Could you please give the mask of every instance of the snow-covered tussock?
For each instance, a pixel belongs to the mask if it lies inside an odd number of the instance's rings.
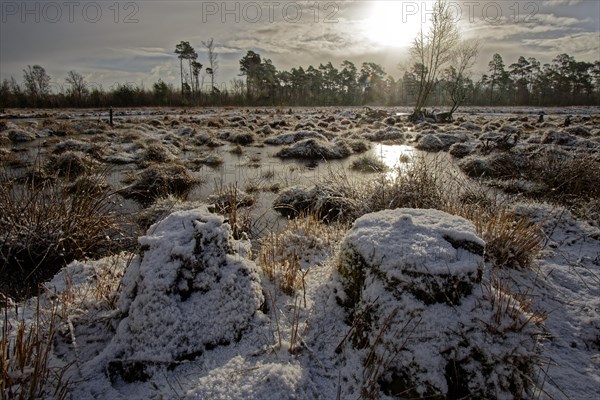
[[[341,139],[330,142],[326,140],[312,138],[303,140],[281,149],[276,155],[282,158],[300,158],[320,160],[321,159],[339,159],[347,157],[353,153],[352,148],[346,140]]]
[[[365,134],[365,138],[371,141],[397,140],[405,139],[405,135],[401,130],[397,128],[392,126],[388,126],[387,128],[378,130],[372,133],[370,132]]]
[[[26,142],[34,140],[36,138],[35,134],[19,129],[11,129],[6,132],[7,137],[13,142],[16,143]]]
[[[138,239],[143,251],[128,268],[123,279],[119,307],[125,317],[120,323],[111,346],[113,372],[121,374],[130,360],[146,363],[167,363],[192,358],[200,355],[208,349],[238,341],[263,301],[256,265],[247,258],[250,251],[250,243],[232,240],[230,226],[221,217],[210,213],[204,207],[193,210],[176,212],[150,228],[147,235]]]
[[[302,140],[309,139],[318,139],[324,141],[328,140],[323,134],[313,131],[301,130],[303,131],[299,131],[291,133],[285,133],[278,135],[274,137],[268,138],[265,141],[266,144],[276,145],[280,145],[291,144]]]
[[[468,141],[468,137],[465,133],[452,134],[436,133],[423,135],[415,147],[421,150],[435,152],[437,151],[448,150],[450,146],[456,143],[460,143]]]
[[[460,127],[463,129],[475,132],[481,132],[481,127],[478,125],[470,121],[466,121],[462,123],[461,122]]]
[[[484,242],[476,236],[474,226],[463,218],[448,215],[441,211],[433,210],[396,209],[398,210],[386,210],[359,218],[344,240],[340,269],[341,274],[354,277],[363,273],[365,268],[392,287],[394,292],[400,294],[407,291],[426,303],[458,303],[463,295],[470,293],[473,284],[480,274]],[[358,283],[354,278],[347,281],[347,287],[359,288]],[[350,299],[354,303],[358,298]]]
[[[342,342],[346,353],[355,351],[362,359],[364,369],[357,373],[363,382],[361,392],[377,395],[380,390],[389,395],[413,398],[525,398],[529,385],[526,375],[530,374],[535,353],[531,318],[509,292],[491,282],[482,284],[484,242],[476,235],[474,226],[467,220],[435,210],[395,209],[366,215],[358,219],[344,239],[334,283],[338,283],[337,300],[347,311],[346,322],[352,326],[346,342]]]

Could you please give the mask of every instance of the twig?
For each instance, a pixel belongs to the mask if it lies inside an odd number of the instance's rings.
[[[79,356],[79,351],[75,333],[75,329],[72,321],[72,317],[70,314],[67,318],[67,322],[69,329],[72,342],[73,346],[74,353],[76,361],[78,373],[81,377],[81,364]]]

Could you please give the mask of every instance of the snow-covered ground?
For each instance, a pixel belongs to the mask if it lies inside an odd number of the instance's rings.
[[[490,271],[473,249],[483,244],[466,221],[434,210],[399,210],[363,216],[348,233],[339,252],[342,262],[357,268],[356,254],[361,254],[367,264],[377,266],[379,272],[366,276],[356,305],[344,304],[349,292],[343,288],[349,274],[340,275],[337,258],[316,260],[294,297],[283,294],[261,274],[250,259],[248,243],[227,240],[228,226],[204,208],[175,213],[149,229],[148,235],[139,240],[145,250],[131,262],[117,292],[108,294],[120,298],[113,309],[93,297],[98,278],[110,270],[119,276],[128,260],[127,254],[100,261],[71,263],[49,285],[48,301],[69,291],[72,297],[68,320],[58,320],[64,328],[58,332],[50,364],[66,366],[72,398],[311,399],[357,398],[373,389],[373,382],[396,371],[406,371],[415,386],[408,397],[422,396],[434,389],[447,394],[447,361],[455,359],[473,388],[492,388],[483,397],[512,398],[505,388],[516,379],[511,368],[518,355],[536,360],[535,387],[529,397],[563,399],[594,398],[600,386],[599,328],[598,231],[552,209],[527,207],[520,210],[542,219],[552,234],[536,271],[511,271],[511,280],[526,287],[535,304],[548,314],[545,323],[511,330],[511,320],[494,322],[495,309],[490,305]],[[453,275],[470,284],[460,294],[456,285],[448,293],[459,293],[455,299],[427,300],[427,289],[434,295],[452,287]],[[356,313],[374,313],[366,326],[349,319],[350,308]],[[19,310],[33,319],[33,300]],[[489,376],[482,375],[484,362],[495,364]],[[364,365],[374,350],[376,367]],[[528,315],[521,309],[520,321],[527,321]],[[477,277],[478,268],[484,273],[480,284]],[[494,331],[486,328],[487,324],[497,324]],[[377,391],[374,398],[389,398]],[[401,266],[409,268],[403,277]],[[378,281],[381,273],[389,277]]]
[[[600,394],[600,232],[598,220],[577,216],[557,205],[524,200],[509,205],[512,211],[538,222],[546,235],[543,249],[529,269],[496,269],[482,255],[483,242],[469,221],[435,210],[399,209],[364,215],[351,226],[330,227],[338,232],[304,240],[292,235],[282,236],[282,257],[299,258],[304,272],[293,294],[286,293],[260,269],[260,256],[247,238],[233,239],[228,222],[199,202],[179,203],[172,212],[159,212],[160,218],[139,238],[140,252],[122,253],[98,260],[75,260],[46,285],[48,292],[39,298],[45,313],[58,303],[57,327],[48,365],[63,372],[71,399],[167,398],[210,399],[310,399],[417,398],[426,396],[496,398],[590,399]],[[335,143],[384,142],[391,148],[374,147],[375,156],[398,148],[395,159],[386,161],[393,168],[408,145],[432,151],[466,151],[466,159],[497,166],[496,152],[480,153],[479,146],[512,145],[515,165],[523,154],[537,154],[548,146],[567,152],[596,155],[600,146],[599,109],[546,109],[546,122],[537,123],[537,109],[465,109],[462,119],[451,125],[411,124],[401,121],[365,121],[358,108],[341,111],[301,109],[296,115],[275,115],[253,111],[211,115],[195,120],[192,115],[155,121],[152,113],[140,113],[144,120],[53,142],[36,123],[16,123],[0,134],[9,150],[35,140],[44,141],[49,153],[73,151],[103,163],[120,163],[141,169],[158,162],[182,162],[200,179],[204,173],[187,163],[199,152],[221,155],[227,164],[238,133],[253,133],[237,164],[248,171],[252,162],[282,164],[275,156],[280,147],[318,138],[325,148]],[[4,327],[17,325],[18,320],[35,321],[36,298],[6,308]],[[283,179],[274,169],[281,189],[309,183],[310,172]],[[8,373],[3,379],[28,379],[30,370]],[[566,115],[573,115],[578,132],[561,126]],[[241,177],[237,171],[226,178],[234,181]],[[41,397],[55,397],[50,387]]]

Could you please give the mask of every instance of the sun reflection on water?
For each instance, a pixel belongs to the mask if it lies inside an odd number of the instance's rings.
[[[403,145],[393,145],[377,144],[373,149],[375,156],[385,163],[389,170],[387,176],[390,180],[395,178],[409,167],[415,155],[415,150],[413,146]]]

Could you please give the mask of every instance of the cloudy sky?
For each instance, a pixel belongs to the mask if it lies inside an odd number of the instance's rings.
[[[201,42],[214,38],[219,56],[218,82],[227,84],[239,74],[239,60],[250,49],[271,60],[278,69],[314,65],[331,61],[337,67],[345,58],[359,65],[364,61],[377,62],[392,76],[399,77],[409,62],[407,49],[432,7],[432,1],[416,0],[387,0],[289,1],[285,0],[227,1],[179,0],[97,1],[58,0],[54,1],[0,1],[0,79],[15,77],[20,83],[25,66],[39,64],[46,69],[55,84],[63,84],[67,71],[75,70],[83,74],[88,81],[107,89],[118,83],[131,82],[150,86],[159,79],[177,84],[179,80],[179,63],[173,52],[176,44],[183,40],[189,41],[199,53],[199,61],[207,65],[207,56]],[[478,38],[482,45],[476,70],[482,73],[494,53],[501,53],[507,66],[517,60],[518,56],[534,57],[543,62],[550,62],[558,53],[567,53],[582,61],[600,60],[600,0],[458,1],[448,0],[465,38]]]

